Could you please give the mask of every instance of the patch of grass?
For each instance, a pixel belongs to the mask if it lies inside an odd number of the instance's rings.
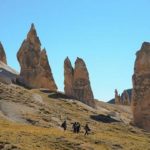
[[[34,109],[37,110],[37,113],[32,113],[24,114],[24,117],[28,118],[30,122],[36,121],[35,125],[26,125],[19,123],[11,122],[1,117],[0,118],[0,143],[9,143],[18,148],[22,150],[122,150],[149,150],[150,146],[150,134],[146,133],[139,129],[128,125],[126,125],[120,122],[110,123],[104,123],[100,121],[90,118],[91,115],[98,115],[99,113],[81,105],[77,102],[65,100],[49,98],[48,95],[37,90],[30,90],[29,94],[36,93],[41,95],[43,99],[44,105],[38,105],[33,102],[29,100],[24,100],[23,104],[28,106],[32,104]],[[81,133],[77,134],[72,133],[72,122],[79,121],[81,125]],[[91,132],[88,136],[84,136],[84,126],[87,121],[91,129]],[[67,123],[68,127],[66,133],[59,127],[62,122],[67,118]],[[18,103],[22,103],[22,101],[17,100]],[[25,91],[28,95],[29,91]],[[14,102],[16,99],[11,100]],[[26,98],[25,94],[23,98]],[[48,128],[41,127],[43,126]],[[20,97],[21,100],[21,94]]]

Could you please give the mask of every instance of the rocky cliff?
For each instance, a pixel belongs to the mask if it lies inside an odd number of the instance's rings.
[[[127,89],[129,90],[124,90],[122,94],[121,95],[121,101],[123,105],[131,105],[132,89]]]
[[[149,131],[150,131],[150,43],[146,42],[145,41],[142,45],[141,49],[136,53],[136,58],[134,70],[133,81],[133,87],[132,102],[133,118],[134,124]]]
[[[120,104],[121,102],[121,98],[119,94],[118,93],[117,89],[115,89],[115,104]]]
[[[5,51],[1,42],[0,43],[0,61],[6,64],[7,64],[6,56]]]
[[[85,63],[81,58],[77,58],[77,59],[75,63],[75,67],[73,70],[73,68],[69,59],[70,58],[66,58],[65,62],[64,63],[64,70],[65,80],[64,82],[65,86],[64,91],[65,89],[65,94],[67,95],[75,98],[90,106],[95,107],[94,98],[90,83],[88,70],[87,69]]]
[[[35,28],[33,24],[32,24],[29,32],[27,35],[27,37],[23,42],[17,54],[17,57],[20,64],[21,68],[20,76],[18,80],[22,82],[23,82],[24,85],[30,88],[47,88],[51,90],[52,91],[56,91],[57,89],[57,87],[53,78],[53,76],[49,64],[46,52],[46,50],[41,50],[41,44]]]
[[[132,93],[132,89],[126,89],[128,90],[124,90],[121,95],[117,93],[119,92],[116,90],[115,91],[115,99],[113,99],[109,102],[112,103],[122,105],[131,105],[131,99]]]
[[[74,70],[71,63],[69,58],[67,57],[64,62],[64,90],[66,95],[70,97],[73,97],[74,96],[73,91],[73,82]]]
[[[13,84],[16,80],[18,73],[13,69],[9,66],[7,65],[7,61],[5,51],[1,42],[0,43],[0,82],[7,84],[11,84],[13,81]]]

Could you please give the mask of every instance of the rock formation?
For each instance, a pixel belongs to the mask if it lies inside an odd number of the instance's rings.
[[[65,84],[64,88],[65,94],[70,97],[73,97],[74,93],[73,95],[73,78],[74,70],[72,66],[69,58],[67,57],[64,62],[64,78],[65,76],[64,81],[64,86]]]
[[[25,86],[31,88],[47,88],[51,90],[52,91],[56,91],[57,89],[57,87],[53,78],[53,77],[46,53],[46,50],[41,50],[41,44],[38,36],[37,35],[36,30],[33,24],[32,24],[29,32],[27,35],[27,37],[23,42],[17,54],[17,57],[21,67],[21,70],[20,75],[18,80],[19,80],[24,83]]]
[[[66,58],[65,62],[64,63],[64,70],[65,80],[64,82],[65,86],[64,91],[65,89],[65,94],[79,100],[84,103],[92,107],[95,107],[94,98],[90,83],[89,76],[86,66],[84,62],[81,58],[77,58],[77,59],[75,63],[75,67],[73,70],[73,68],[69,59],[70,58]]]
[[[131,105],[131,97],[132,93],[131,95],[132,91],[130,90],[124,90],[121,96],[121,104],[124,105]]]
[[[73,81],[73,85],[74,97],[75,97],[84,103],[89,104],[87,105],[92,106],[93,104],[93,98],[94,100],[93,92],[92,92],[90,83],[89,76],[86,66],[83,60],[79,58],[78,57],[75,63],[74,76]]]
[[[136,53],[136,58],[134,70],[133,81],[133,89],[132,98],[132,102],[133,118],[134,124],[146,130],[150,131],[150,43],[146,42],[145,41],[142,45],[141,49]]]
[[[9,84],[17,82],[16,81],[17,75],[18,77],[18,72],[17,72],[9,66],[6,64],[0,61],[0,82],[4,83],[5,84]]]
[[[119,94],[118,93],[117,89],[115,89],[115,104],[121,104],[121,98]]]
[[[0,61],[1,61],[6,64],[7,64],[6,56],[2,43],[0,41]]]
[[[124,90],[122,94],[120,95],[122,96],[119,95],[117,90],[115,90],[115,99],[114,103],[116,104],[123,105],[131,105],[131,101],[132,89],[127,89],[129,90]]]
[[[10,84],[15,82],[18,74],[16,71],[7,65],[6,55],[2,44],[0,41],[0,82],[4,83],[5,84]]]

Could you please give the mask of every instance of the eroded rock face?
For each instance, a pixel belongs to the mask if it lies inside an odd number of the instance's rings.
[[[124,90],[121,96],[121,103],[124,105],[131,105],[131,96],[132,94],[130,90]]]
[[[64,62],[64,90],[66,95],[70,97],[73,97],[74,93],[73,95],[73,80],[74,70],[72,66],[69,58],[67,57]]]
[[[38,36],[37,35],[34,25],[32,24],[29,32],[27,35],[27,37],[23,42],[17,54],[17,57],[21,67],[20,77],[21,82],[24,82],[25,85],[30,88],[47,88],[53,91],[57,91],[57,87],[53,78],[53,77],[46,53],[46,50],[41,50],[41,44]]]
[[[118,93],[117,89],[115,89],[115,104],[121,104],[121,98],[119,94]]]
[[[127,106],[131,105],[131,101],[132,89],[126,89],[128,90],[124,90],[122,94],[121,95],[120,97],[120,93],[119,95],[117,90],[115,90],[115,104],[124,105],[129,105]]]
[[[94,98],[90,83],[89,76],[86,66],[84,62],[81,58],[77,58],[77,59],[75,63],[75,68],[73,69],[70,61],[68,57],[65,61],[64,67],[65,69],[65,83],[64,81],[65,87],[65,94],[69,96],[71,96],[90,106],[93,107],[95,107]]]
[[[2,43],[0,41],[0,61],[1,61],[6,64],[7,64],[6,56]]]
[[[150,43],[144,42],[142,45],[141,49],[136,53],[136,58],[134,71],[133,80],[133,85],[132,102],[133,116],[134,120],[134,124],[149,131],[150,131]]]
[[[93,98],[94,100],[93,92],[92,92],[89,78],[89,74],[87,70],[86,66],[83,60],[79,58],[78,57],[75,63],[74,76],[73,82],[73,86],[74,96],[78,99],[84,103],[90,105],[88,106],[93,106]]]

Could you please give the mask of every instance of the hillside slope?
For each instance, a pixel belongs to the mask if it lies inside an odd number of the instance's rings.
[[[12,84],[10,85],[6,85],[0,82],[0,149],[25,150],[56,150],[101,150],[143,150],[141,149],[148,150],[150,146],[150,135],[142,130],[129,125],[130,120],[131,122],[132,116],[129,107],[120,107],[108,104],[102,102],[96,101],[97,105],[97,109],[94,109],[80,102],[75,100],[67,99],[65,97],[61,98],[61,93],[51,93],[50,91],[42,89],[40,90],[27,90],[21,87]],[[77,134],[72,133],[72,123],[76,121],[81,122],[81,132]],[[83,126],[88,122],[92,131],[89,136],[84,136],[84,131]],[[61,124],[66,118],[68,126],[66,133],[60,128]],[[54,99],[53,94],[57,95]]]

